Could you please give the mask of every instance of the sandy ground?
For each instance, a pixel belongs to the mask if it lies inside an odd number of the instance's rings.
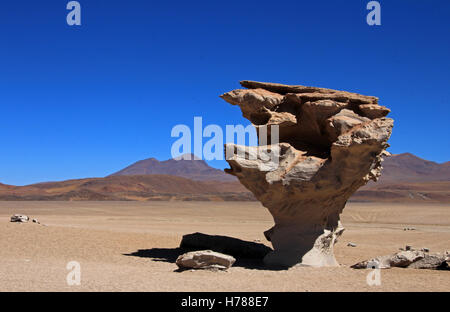
[[[433,252],[450,250],[450,207],[442,205],[360,204],[348,204],[342,217],[346,231],[334,249],[341,266],[334,268],[295,268],[284,271],[254,269],[242,266],[233,267],[226,272],[194,271],[174,272],[177,268],[174,262],[175,248],[179,245],[182,235],[195,232],[230,236],[252,241],[257,240],[266,243],[262,232],[271,227],[273,222],[269,213],[259,203],[174,202],[0,202],[0,291],[345,291],[448,291],[450,287],[450,271],[391,269],[381,271],[381,286],[368,286],[365,278],[370,270],[353,270],[349,266],[364,259],[392,253],[407,244],[418,248],[427,247]],[[69,261],[78,261],[81,266],[81,286],[68,286],[66,280],[69,270],[65,267]],[[9,217],[18,212],[40,220],[41,225],[32,223],[23,224],[9,223]],[[348,242],[356,242],[357,248],[347,247]],[[416,231],[404,231],[403,227],[415,227]],[[146,250],[138,254],[133,254],[139,250]]]

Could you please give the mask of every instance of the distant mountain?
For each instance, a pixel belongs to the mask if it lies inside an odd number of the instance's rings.
[[[210,167],[206,162],[191,154],[187,154],[180,157],[180,160],[171,159],[164,161],[159,161],[155,158],[151,158],[139,161],[117,172],[110,175],[111,176],[149,175],[154,174],[172,175],[175,176],[182,177],[197,181],[238,181],[235,177],[225,173],[224,171]]]
[[[379,182],[381,183],[398,182],[414,182],[437,181],[450,181],[450,161],[442,164],[422,159],[410,153],[404,153],[402,154],[392,155],[391,157],[387,157],[382,164],[383,168],[382,175]]]
[[[351,197],[351,201],[390,202],[433,202],[450,203],[450,161],[442,164],[422,159],[410,153],[404,153],[387,157],[382,164],[383,169],[382,174],[378,182],[370,182]]]
[[[131,200],[146,201],[150,200],[211,201],[243,201],[254,200],[253,195],[237,182],[217,182],[213,183],[206,181],[195,181],[180,177],[167,175],[135,175],[133,176],[112,176],[104,178],[94,178],[42,183],[25,186],[18,186],[4,189],[0,189],[0,200],[92,200],[96,201],[115,200]]]

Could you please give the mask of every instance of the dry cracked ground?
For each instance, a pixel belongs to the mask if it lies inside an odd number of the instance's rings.
[[[367,270],[354,270],[349,266],[359,261],[381,255],[392,254],[405,245],[421,248],[425,247],[434,252],[450,251],[450,210],[448,205],[390,204],[348,204],[342,216],[343,224],[346,230],[336,246],[335,255],[341,266],[332,268],[294,268],[284,271],[263,270],[244,263],[225,272],[197,271],[174,272],[177,268],[174,262],[182,235],[195,232],[230,236],[268,244],[262,232],[274,224],[268,211],[257,202],[37,202],[0,202],[0,291],[275,291],[448,291],[450,287],[450,271],[419,270],[395,268],[381,271],[381,286],[368,286],[366,280]],[[81,286],[68,286],[66,280],[69,270],[65,267],[69,261],[78,261],[81,266]],[[26,214],[39,220],[42,224],[30,223],[22,224],[9,222],[10,216],[17,213]],[[347,247],[348,242],[354,242],[358,247]],[[405,232],[404,227],[416,229]]]

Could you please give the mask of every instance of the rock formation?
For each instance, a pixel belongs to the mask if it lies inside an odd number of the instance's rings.
[[[259,130],[265,130],[267,134],[267,141],[263,141],[259,131],[259,146],[249,147],[230,144],[226,144],[227,153],[227,160],[231,168],[225,170],[239,179],[271,213],[276,225],[264,233],[275,249],[263,258],[267,265],[290,267],[298,264],[314,266],[337,266],[332,247],[344,229],[341,225],[339,216],[345,205],[348,198],[359,188],[371,180],[376,180],[380,176],[382,156],[389,154],[385,151],[393,126],[393,120],[385,117],[391,110],[378,104],[378,98],[329,89],[247,81],[242,81],[241,85],[246,88],[225,93],[221,97],[228,102],[241,108],[242,114]],[[262,146],[266,142],[272,142],[272,132],[276,136],[271,126],[278,126],[279,143]],[[271,153],[277,157],[267,157],[267,153]]]

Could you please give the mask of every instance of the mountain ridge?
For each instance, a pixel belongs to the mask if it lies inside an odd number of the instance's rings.
[[[401,153],[386,158],[382,164],[383,168],[382,174],[378,183],[395,182],[414,182],[437,181],[450,181],[450,162],[439,163],[423,159],[411,153]]]
[[[151,200],[210,201],[242,201],[255,200],[252,194],[233,177],[229,180],[229,175],[222,171],[211,167],[204,160],[172,160],[160,161],[154,158],[149,158],[134,163],[127,167],[104,178],[94,178],[76,179],[57,182],[44,182],[23,186],[13,186],[0,183],[0,200],[130,200],[147,201]],[[378,182],[371,182],[364,186],[351,197],[350,201],[363,202],[423,202],[450,203],[450,161],[441,164],[420,158],[410,153],[402,153],[386,158],[383,164],[382,176]],[[144,172],[159,172],[167,169],[172,174],[138,174]]]
[[[169,159],[164,161],[160,161],[155,158],[150,158],[138,161],[108,176],[116,176],[143,175],[160,174],[177,176],[187,178],[196,181],[237,181],[236,177],[226,174],[224,171],[210,167],[206,162],[193,154],[184,154],[179,157],[179,160],[173,159]]]

